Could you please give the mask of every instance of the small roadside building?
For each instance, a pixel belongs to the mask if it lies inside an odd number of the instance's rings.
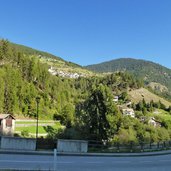
[[[15,128],[15,118],[10,114],[0,114],[0,135],[4,135],[13,136]]]

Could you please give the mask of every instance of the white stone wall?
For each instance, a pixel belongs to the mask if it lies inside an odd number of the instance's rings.
[[[60,152],[67,152],[82,153],[86,153],[88,150],[88,141],[76,140],[65,140],[59,139],[57,143],[57,150]]]
[[[3,149],[18,150],[25,150],[32,151],[36,149],[36,140],[34,139],[21,138],[17,137],[1,137],[1,144],[0,148]]]

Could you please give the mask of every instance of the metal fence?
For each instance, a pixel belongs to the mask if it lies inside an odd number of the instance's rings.
[[[157,142],[141,143],[137,143],[131,142],[126,144],[116,143],[115,144],[105,143],[100,141],[88,140],[88,152],[97,152],[101,153],[106,152],[110,153],[119,152],[140,152],[153,151],[157,151],[171,149],[171,140],[169,141]],[[56,141],[49,139],[39,138],[37,142],[37,148],[40,149],[53,149],[57,147],[57,139]]]
[[[52,140],[54,139],[39,138],[38,137],[36,144],[37,149],[45,149],[45,150],[47,149],[52,150],[50,149],[55,149],[57,146],[57,141]]]
[[[171,141],[158,142],[142,143],[135,143],[131,142],[126,144],[117,143],[113,144],[104,143],[96,141],[89,141],[88,150],[90,152],[100,152],[104,153],[106,152],[110,153],[119,152],[140,152],[153,151],[157,151],[171,149]]]

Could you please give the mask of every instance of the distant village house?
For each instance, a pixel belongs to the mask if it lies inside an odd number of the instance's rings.
[[[134,118],[135,117],[135,113],[133,109],[131,108],[125,108],[123,109],[122,110],[123,116],[129,116]]]
[[[118,102],[119,97],[118,96],[114,96],[113,100],[114,102]]]
[[[15,128],[15,118],[10,114],[0,114],[0,135],[4,135],[13,136]]]
[[[161,127],[161,123],[154,118],[155,117],[150,117],[149,122],[148,120],[148,124],[153,126],[156,127]]]
[[[145,123],[154,127],[161,127],[161,122],[157,121],[154,117],[150,117],[142,116],[140,119],[141,122]]]

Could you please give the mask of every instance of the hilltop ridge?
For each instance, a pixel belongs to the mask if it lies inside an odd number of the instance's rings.
[[[67,61],[60,57],[49,53],[26,46],[10,42],[9,41],[9,46],[14,49],[29,56],[32,56],[36,58],[40,59],[41,62],[44,63],[48,64],[50,73],[53,75],[58,75],[63,77],[74,78],[90,76],[95,75],[93,72],[88,70],[77,64],[70,61]]]
[[[169,95],[170,96],[169,99],[171,99],[171,69],[165,67],[159,64],[153,62],[140,59],[126,58],[119,58],[121,59],[117,59],[105,62],[99,64],[91,65],[86,66],[85,68],[94,71],[92,72],[104,73],[108,73],[121,71],[128,72],[131,74],[132,74],[138,78],[144,80],[145,84],[156,93],[157,93],[165,97],[166,99]]]

